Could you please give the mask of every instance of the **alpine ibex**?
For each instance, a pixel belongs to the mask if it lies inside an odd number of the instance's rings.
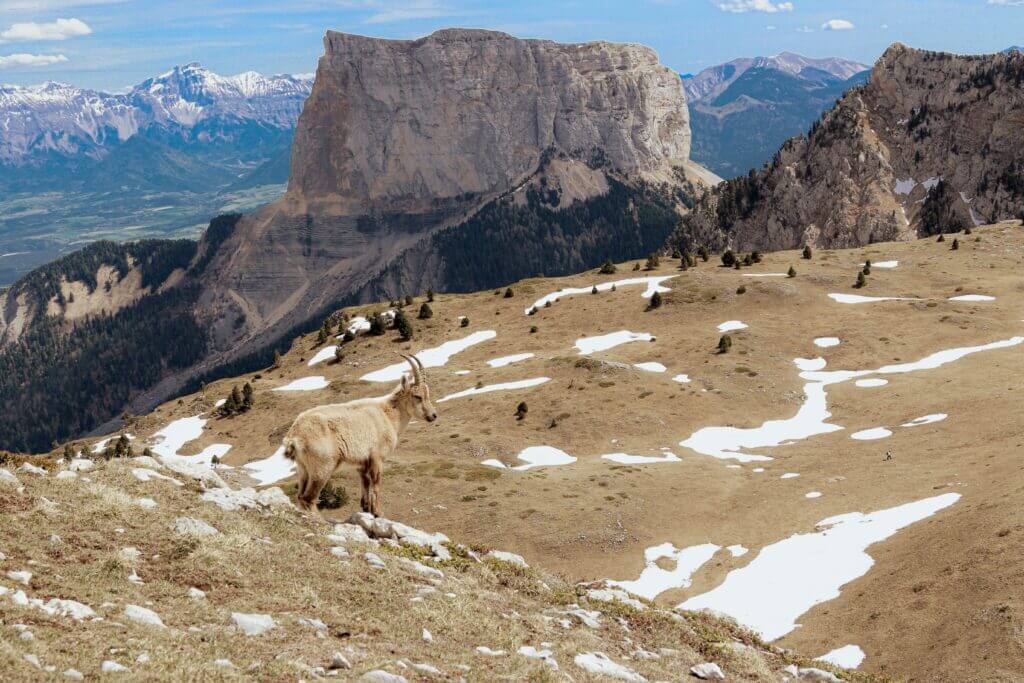
[[[430,422],[437,420],[437,413],[432,404],[422,365],[415,356],[402,355],[412,368],[412,379],[404,373],[400,385],[384,396],[316,407],[302,412],[295,420],[284,438],[284,456],[296,462],[298,478],[297,502],[301,508],[317,512],[321,490],[342,463],[351,463],[361,468],[362,482],[361,509],[377,516],[381,514],[380,495],[380,481],[384,459],[393,453],[410,420],[415,417]]]

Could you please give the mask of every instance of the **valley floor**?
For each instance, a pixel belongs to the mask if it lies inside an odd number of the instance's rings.
[[[622,263],[617,274],[526,280],[503,292],[437,296],[429,321],[413,318],[421,299],[408,309],[417,333],[412,343],[365,335],[346,345],[342,362],[312,335],[297,340],[278,369],[219,382],[139,419],[130,429],[162,458],[209,462],[216,456],[256,484],[284,483],[291,471],[276,449],[293,417],[310,406],[387,392],[401,373],[394,351],[420,353],[441,418],[434,425],[413,424],[383,477],[385,515],[471,544],[511,551],[574,582],[605,580],[664,607],[707,608],[729,615],[773,644],[863,671],[920,681],[1019,680],[1024,673],[1020,639],[1024,568],[1018,551],[1020,496],[1024,486],[1016,390],[1020,392],[1024,329],[1019,272],[1024,254],[1024,230],[1014,221],[959,235],[960,250],[931,239],[815,253],[810,261],[793,252],[768,253],[760,264],[734,271],[712,261],[680,273],[668,258],[652,272],[634,272]],[[248,412],[227,420],[210,416],[214,403],[243,381],[253,382],[256,405]],[[345,470],[337,478],[357,501],[358,476]],[[874,262],[864,288],[851,287],[866,259]],[[723,333],[733,341],[728,353],[716,352]],[[518,636],[498,644],[505,650],[526,643]],[[656,290],[664,305],[647,311]],[[520,401],[528,405],[524,420],[515,416]],[[348,518],[351,502],[336,514]]]

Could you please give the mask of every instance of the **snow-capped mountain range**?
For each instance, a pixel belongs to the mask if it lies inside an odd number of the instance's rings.
[[[84,156],[96,160],[104,158],[112,149],[141,133],[147,133],[165,141],[196,143],[235,141],[253,126],[287,131],[294,127],[313,82],[312,74],[266,76],[252,71],[232,76],[222,76],[194,63],[178,67],[141,83],[123,94],[84,89],[61,83],[49,82],[35,86],[0,86],[0,164],[13,167],[53,162],[54,158]]]
[[[750,69],[760,68],[778,71],[794,76],[800,76],[807,78],[816,72],[830,75],[834,78],[843,81],[870,68],[870,66],[850,60],[835,57],[816,59],[789,52],[785,52],[769,57],[740,58],[718,65],[710,67],[689,78],[684,78],[684,88],[689,102],[713,98],[725,90],[737,79]]]

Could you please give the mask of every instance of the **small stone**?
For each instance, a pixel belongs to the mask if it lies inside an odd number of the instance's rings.
[[[331,662],[329,666],[330,670],[351,669],[351,664],[347,658],[340,652],[335,652],[332,656]]]
[[[80,458],[73,458],[68,465],[68,470],[75,472],[88,472],[94,468],[95,464],[92,460]]]
[[[20,634],[19,638],[23,641],[30,642],[35,640],[34,634],[30,631],[26,630]]]
[[[529,566],[524,559],[524,558],[519,555],[509,552],[492,550],[486,554],[486,557],[514,564],[523,568],[528,568]]]
[[[430,631],[425,628],[422,631],[422,639],[424,642],[431,643],[433,642],[433,637]]]
[[[128,604],[124,609],[123,614],[125,618],[140,624],[162,628],[166,628],[160,617],[156,612],[144,607]]]
[[[364,557],[370,566],[376,569],[384,569],[386,565],[382,559],[376,554],[371,552],[364,553]]]
[[[256,636],[272,629],[277,625],[275,621],[270,615],[262,614],[250,614],[233,612],[231,617],[235,624],[248,636]]]
[[[142,652],[136,659],[137,664],[148,664],[151,660],[150,655],[146,652]]]
[[[76,669],[68,669],[63,672],[63,676],[71,680],[78,681],[84,681],[84,675]]]
[[[206,536],[217,535],[221,533],[218,530],[203,520],[189,517],[177,517],[172,528],[176,533],[189,535]]]
[[[62,470],[56,474],[56,480],[73,480],[78,478],[78,474],[76,472],[68,470]]]
[[[22,585],[29,585],[30,582],[33,575],[31,572],[24,570],[14,571],[16,570],[11,570],[6,573],[8,579],[24,584]]]
[[[33,666],[38,669],[42,669],[41,663],[39,659],[36,655],[32,654],[27,654],[23,655],[24,662],[25,661]]]
[[[109,660],[105,660],[101,665],[101,671],[104,673],[121,673],[128,672],[129,669],[115,661]]]
[[[389,673],[380,669],[370,671],[362,675],[359,680],[369,683],[407,683],[407,679],[402,676]]]
[[[348,551],[345,547],[341,546],[335,546],[329,549],[332,556],[342,558],[346,558],[350,556]]]
[[[235,665],[228,659],[218,659],[213,662],[214,666],[221,668],[228,669],[234,669]]]
[[[195,587],[190,587],[188,591],[188,598],[195,600],[200,600],[205,599],[207,593]]]
[[[695,677],[706,680],[725,680],[725,676],[720,667],[715,663],[706,662],[694,666],[690,668],[690,673]]]
[[[842,683],[841,679],[829,672],[815,667],[808,667],[804,668],[800,668],[797,676],[800,681],[812,681],[818,683]]]

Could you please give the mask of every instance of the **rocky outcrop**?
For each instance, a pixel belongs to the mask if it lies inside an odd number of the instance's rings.
[[[788,249],[810,244],[825,247],[849,247],[876,241],[905,239],[1018,216],[1024,206],[1024,167],[1019,151],[1024,140],[1024,55],[1013,53],[982,56],[964,56],[916,50],[896,43],[880,57],[867,84],[848,92],[805,136],[788,140],[765,169],[722,184],[701,201],[672,240],[685,246],[701,244],[720,249]]]
[[[296,128],[288,192],[280,202],[244,219],[216,252],[205,275],[203,304],[225,356],[236,357],[266,344],[341,303],[381,299],[433,288],[456,291],[496,285],[537,273],[566,273],[611,258],[640,256],[664,241],[701,177],[688,160],[690,137],[686,104],[679,78],[645,46],[604,43],[567,44],[521,39],[493,31],[451,29],[414,41],[386,40],[328,32],[314,86]],[[561,216],[608,200],[615,204],[608,221],[562,230]],[[468,242],[481,262],[466,265]],[[516,246],[513,256],[498,250],[511,240]],[[472,222],[486,212],[487,225]],[[492,264],[499,253],[507,262]]]

